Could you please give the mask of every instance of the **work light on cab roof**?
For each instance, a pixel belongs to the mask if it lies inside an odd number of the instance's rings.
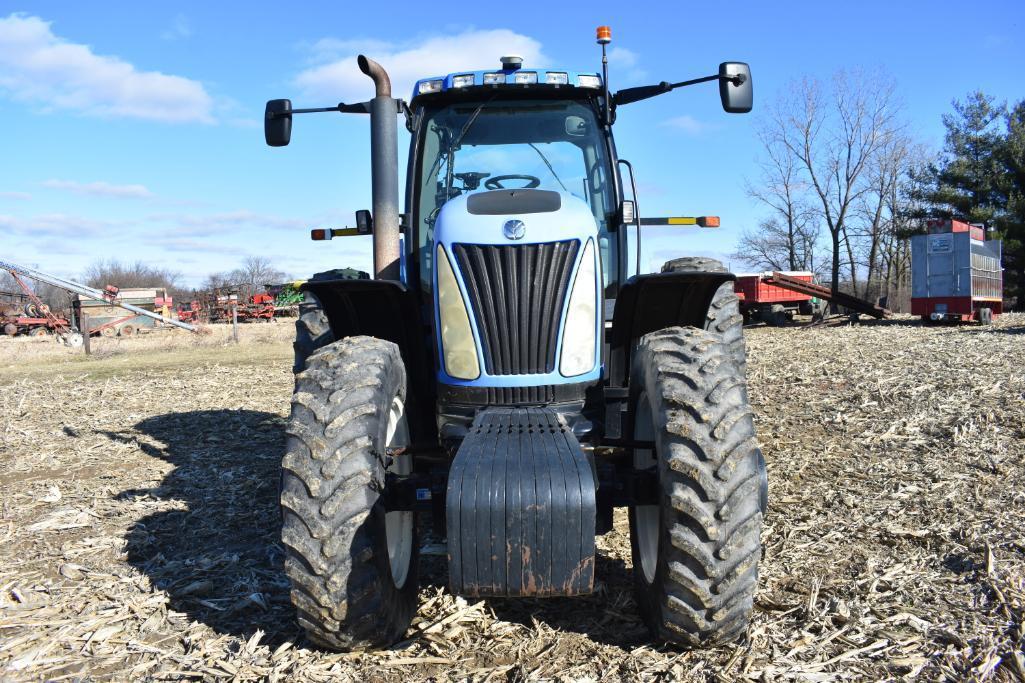
[[[456,90],[513,88],[520,87],[566,88],[571,87],[595,89],[601,87],[601,78],[597,73],[560,70],[536,69],[524,69],[522,56],[508,55],[500,58],[501,69],[459,72],[446,75],[421,79],[415,84],[413,92],[413,100],[421,96]]]
[[[695,79],[611,91],[607,53],[613,31],[604,25],[595,32],[602,54],[600,70],[560,68],[508,53],[487,69],[468,68],[417,80],[408,103],[393,97],[386,69],[363,55],[357,65],[376,85],[373,100],[318,109],[293,109],[288,99],[267,104],[265,137],[272,147],[288,144],[293,114],[317,111],[370,114],[372,209],[357,212],[355,227],[313,229],[312,239],[368,236],[373,240],[374,280],[319,273],[302,285],[308,297],[297,325],[295,394],[281,484],[286,567],[301,622],[313,642],[342,650],[388,644],[403,636],[417,608],[417,514],[432,516],[438,536],[446,539],[450,590],[468,596],[558,596],[590,593],[595,583],[595,535],[611,529],[614,506],[629,507],[637,602],[655,638],[697,646],[728,642],[742,636],[751,611],[767,485],[744,387],[744,348],[732,274],[712,259],[673,259],[658,273],[643,272],[640,261],[642,226],[719,227],[718,217],[653,217],[641,213],[631,163],[619,157],[612,132],[620,108],[685,86],[716,81],[727,113],[751,110],[750,69],[740,61],[720,64],[718,73]],[[397,122],[401,115],[411,135],[403,210],[399,208]],[[695,511],[730,490],[726,514]],[[684,362],[702,370],[679,382]],[[701,566],[703,574],[672,569]],[[700,443],[701,456],[683,457]]]

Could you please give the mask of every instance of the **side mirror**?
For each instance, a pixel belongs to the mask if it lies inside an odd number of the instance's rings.
[[[753,89],[749,64],[726,62],[719,65],[719,81],[720,97],[724,111],[728,113],[746,113],[751,111],[753,100]]]
[[[290,141],[292,118],[292,103],[287,98],[267,101],[265,112],[265,140],[267,145],[274,147],[287,146]]]
[[[365,210],[357,210],[355,213],[357,228],[357,234],[364,235],[373,233],[373,222],[371,214],[369,210],[363,209]]]

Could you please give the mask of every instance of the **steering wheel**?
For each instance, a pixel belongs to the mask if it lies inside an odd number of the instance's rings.
[[[503,181],[512,180],[521,180],[528,181],[527,185],[517,189],[526,189],[537,188],[541,182],[539,178],[535,176],[523,174],[512,174],[508,175],[502,175],[491,177],[485,181],[485,189],[492,190],[507,189],[502,184]]]
[[[463,182],[464,186],[463,190],[471,191],[476,189],[479,187],[481,180],[490,176],[490,173],[480,172],[464,172],[462,173],[455,173],[453,176]]]

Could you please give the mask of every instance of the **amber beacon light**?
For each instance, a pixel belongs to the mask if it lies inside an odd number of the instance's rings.
[[[611,28],[608,26],[599,26],[596,30],[596,37],[597,43],[602,44],[607,44],[611,42]]]

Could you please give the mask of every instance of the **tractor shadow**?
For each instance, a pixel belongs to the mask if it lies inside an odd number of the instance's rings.
[[[154,588],[167,592],[169,610],[184,614],[186,619],[204,623],[219,633],[246,638],[259,628],[266,633],[263,643],[273,646],[301,636],[289,598],[289,585],[283,570],[284,552],[280,542],[280,514],[278,504],[278,479],[285,438],[285,419],[276,414],[247,410],[213,410],[163,414],[141,420],[130,431],[106,433],[113,440],[135,443],[146,454],[166,461],[174,466],[154,488],[124,490],[115,497],[120,500],[144,500],[161,509],[135,522],[126,535],[127,561],[148,576]]]
[[[141,502],[158,509],[135,522],[126,533],[127,562],[148,576],[154,588],[168,594],[167,609],[185,616],[170,616],[171,625],[185,630],[191,620],[203,623],[216,632],[246,639],[258,628],[266,634],[261,642],[273,648],[286,641],[305,641],[290,600],[288,579],[285,575],[278,496],[280,460],[284,451],[286,419],[276,414],[249,410],[211,410],[169,413],[143,419],[128,430],[104,433],[111,440],[136,446],[145,453],[173,465],[157,486],[127,490],[115,494],[118,500]],[[629,648],[649,641],[633,599],[632,575],[624,562],[597,551],[594,594],[571,598],[521,599],[486,599],[497,618],[533,629],[540,627],[584,634],[598,642]],[[447,558],[432,553],[420,557],[421,586],[447,587]],[[431,532],[430,519],[420,516],[420,546],[439,541]]]

